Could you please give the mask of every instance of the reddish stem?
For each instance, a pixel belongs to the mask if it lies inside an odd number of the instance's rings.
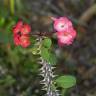
[[[52,37],[55,32],[34,32],[30,34],[33,36],[43,36]]]

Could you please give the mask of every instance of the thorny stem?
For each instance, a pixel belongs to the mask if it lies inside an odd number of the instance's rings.
[[[59,96],[58,90],[54,89],[52,85],[53,85],[53,78],[56,76],[54,76],[52,71],[54,68],[49,64],[41,58],[43,61],[42,63],[43,65],[41,69],[41,74],[40,75],[45,78],[41,81],[41,84],[44,84],[43,90],[46,90],[47,92],[47,94],[45,95],[50,96]]]
[[[39,83],[44,84],[43,90],[45,90],[47,92],[45,96],[59,96],[58,90],[55,90],[57,89],[52,87],[55,86],[53,82],[53,77],[54,79],[55,75],[53,75],[53,71],[54,67],[50,66],[52,65],[50,64],[46,61],[40,56],[40,59],[39,57],[39,62],[42,66],[40,70],[42,72],[40,74],[43,78],[43,80]],[[37,43],[38,41],[37,45],[41,46],[40,45],[42,41],[42,38],[38,38],[40,39],[37,39]],[[40,47],[38,50],[40,51],[39,54],[40,55],[41,53]]]

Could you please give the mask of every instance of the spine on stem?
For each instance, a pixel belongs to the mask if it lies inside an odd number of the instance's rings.
[[[39,56],[40,54],[39,62],[38,63],[42,65],[41,69],[40,70],[40,74],[43,78],[43,79],[40,83],[44,85],[42,90],[45,90],[47,92],[45,96],[60,96],[58,90],[56,90],[53,80],[55,76],[53,73],[54,66],[53,68],[51,64],[50,64],[45,60],[41,57],[41,51],[39,46],[38,51]],[[42,38],[38,38],[40,39],[37,39],[37,44],[38,46],[41,45],[42,41]]]

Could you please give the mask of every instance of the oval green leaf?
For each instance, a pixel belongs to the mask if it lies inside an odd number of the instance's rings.
[[[51,39],[47,38],[46,37],[43,41],[43,46],[47,48],[50,48],[52,43]]]
[[[41,50],[41,54],[42,58],[46,60],[47,62],[49,59],[49,54],[48,49],[43,47]]]
[[[56,79],[56,82],[59,87],[66,88],[70,88],[74,86],[75,84],[76,86],[76,78],[72,76],[68,75],[63,75],[65,76],[61,76]]]

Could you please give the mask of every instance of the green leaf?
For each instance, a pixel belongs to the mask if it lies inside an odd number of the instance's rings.
[[[57,61],[56,56],[52,53],[47,49],[48,48],[43,47],[41,49],[41,54],[42,58],[46,60],[49,64],[55,65]]]
[[[11,85],[15,83],[17,81],[10,75],[8,75],[5,80],[6,85]]]
[[[11,21],[7,23],[6,30],[7,33],[12,33],[12,29],[14,24],[16,23],[14,22],[16,21],[12,20]]]
[[[51,39],[47,38],[46,37],[43,41],[43,46],[47,48],[50,48],[52,43]]]
[[[15,83],[16,81],[11,75],[7,75],[6,77],[0,80],[0,84],[2,84],[6,86],[9,86]]]
[[[55,65],[57,61],[56,56],[54,54],[50,53],[49,60],[50,64]]]
[[[56,79],[57,85],[60,87],[65,88],[69,88],[74,86],[75,84],[76,86],[76,78],[72,76],[68,75],[63,75],[65,76],[61,76]]]
[[[0,32],[0,43],[4,43],[5,44],[9,42],[9,38],[11,38],[7,36],[9,35],[3,32]]]
[[[25,73],[29,74],[27,73],[32,72],[35,74],[36,73],[37,74],[39,66],[37,66],[39,65],[35,63],[37,62],[28,62],[30,63],[25,63],[23,68],[24,70],[23,74],[24,73]]]
[[[42,58],[46,60],[47,62],[49,59],[49,54],[48,49],[43,47],[41,50],[41,54]]]
[[[4,17],[0,17],[0,27],[2,27],[3,26],[5,22],[5,18]]]

